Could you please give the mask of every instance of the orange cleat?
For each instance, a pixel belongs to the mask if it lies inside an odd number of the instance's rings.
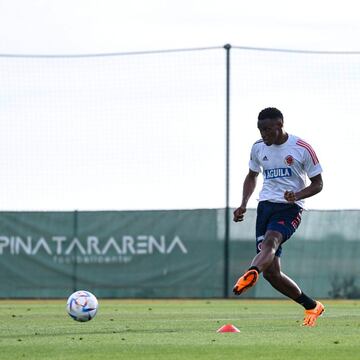
[[[318,301],[316,301],[316,306],[314,309],[306,310],[305,311],[305,315],[304,320],[302,326],[307,326],[311,327],[315,326],[317,318],[322,315],[325,309],[323,304]]]
[[[236,283],[233,288],[233,292],[236,296],[241,294],[253,286],[257,281],[259,276],[258,272],[254,269],[251,269],[246,272],[242,277],[240,277]]]

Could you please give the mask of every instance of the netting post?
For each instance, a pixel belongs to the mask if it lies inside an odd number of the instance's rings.
[[[73,292],[74,292],[78,290],[77,287],[78,286],[77,281],[77,275],[78,277],[77,270],[77,248],[75,245],[74,249],[73,262]],[[75,210],[73,216],[73,236],[74,238],[78,238],[78,212],[79,211]]]
[[[228,298],[229,294],[228,288],[229,280],[229,258],[230,216],[230,211],[229,198],[230,188],[229,184],[230,180],[230,55],[231,45],[227,44],[223,47],[226,51],[226,172],[225,176],[226,182],[225,198],[226,196],[225,207],[225,223],[224,246],[224,298]]]

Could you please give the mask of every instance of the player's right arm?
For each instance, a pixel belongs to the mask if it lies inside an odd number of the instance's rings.
[[[249,172],[245,178],[243,186],[243,196],[241,205],[233,212],[234,216],[233,220],[236,222],[242,221],[244,217],[244,215],[246,211],[248,201],[253,193],[255,189],[257,180],[257,177],[259,173],[249,169]]]

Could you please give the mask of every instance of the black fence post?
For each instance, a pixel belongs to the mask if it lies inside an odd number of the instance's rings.
[[[224,246],[224,298],[228,298],[229,294],[228,288],[229,280],[229,259],[230,225],[230,206],[229,201],[230,187],[229,182],[230,184],[230,55],[231,45],[227,44],[223,47],[226,51],[226,176],[226,193],[225,216],[225,223]]]
[[[78,277],[77,270],[77,250],[75,245],[74,249],[73,260],[73,292],[77,291],[78,290],[77,285],[78,287],[77,281],[78,283],[77,275]],[[79,211],[75,210],[73,216],[74,214],[73,221],[73,238],[78,238],[78,212]]]

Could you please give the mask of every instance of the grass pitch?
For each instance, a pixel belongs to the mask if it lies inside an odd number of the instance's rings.
[[[290,301],[232,300],[99,300],[100,306],[97,316],[88,323],[76,323],[65,312],[66,299],[53,301],[39,300],[0,300],[0,359],[101,359],[145,359],[149,360],[176,359],[268,359],[284,360],[295,359],[315,359],[319,360],[360,359],[360,301],[323,301],[326,311],[314,328],[301,327],[303,312],[300,306]],[[240,329],[241,333],[216,333],[217,328],[230,322]]]

